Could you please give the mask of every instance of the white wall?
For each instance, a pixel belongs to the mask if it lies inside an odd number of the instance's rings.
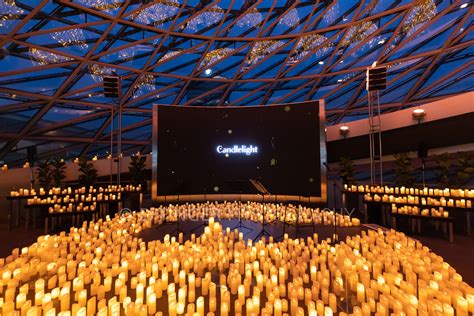
[[[422,123],[474,112],[474,91],[447,98],[420,106],[419,108],[424,109],[427,115],[423,118]],[[414,107],[402,110],[381,115],[381,123],[382,131],[385,131],[417,124],[419,123],[413,119],[412,114]],[[359,136],[368,134],[369,128],[368,118],[356,121],[339,124],[327,127],[327,141],[332,141],[342,139],[344,138],[340,133],[339,128],[343,125],[348,126],[350,131],[346,138]]]

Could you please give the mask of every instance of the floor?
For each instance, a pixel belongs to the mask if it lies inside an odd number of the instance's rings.
[[[455,235],[455,243],[449,243],[448,241],[437,236],[428,236],[412,235],[413,238],[417,239],[436,253],[441,256],[461,274],[466,282],[474,287],[474,269],[471,268],[474,261],[474,238],[460,235]],[[30,245],[35,242],[38,236],[43,234],[43,228],[36,228],[26,232],[23,226],[17,227],[9,231],[7,224],[0,224],[0,258],[3,258],[11,254],[12,249],[24,247]],[[181,231],[186,231],[185,238],[189,237],[191,233],[200,234],[204,231],[204,222],[187,222],[179,225],[173,224],[162,225],[158,228],[153,228],[142,232],[140,237],[145,241],[160,239],[166,234],[175,234],[178,227]],[[280,239],[284,231],[291,237],[303,237],[313,235],[313,227],[300,228],[298,232],[294,227],[279,224],[266,225],[266,232]],[[244,239],[255,239],[262,230],[262,226],[258,223],[243,221],[242,225],[247,226],[239,228],[244,234]],[[337,232],[341,241],[347,236],[351,236],[359,233],[363,227],[350,227],[348,228],[338,228]],[[331,237],[334,232],[334,227],[328,227],[316,226],[315,230],[318,234],[320,240]],[[223,227],[228,227],[233,228],[240,223],[236,220],[231,221],[222,221]]]

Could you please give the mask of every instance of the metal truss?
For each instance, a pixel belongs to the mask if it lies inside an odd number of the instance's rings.
[[[473,59],[472,6],[468,0],[447,1],[427,0],[310,1],[298,0],[279,1],[247,0],[205,1],[175,0],[0,0],[0,160],[15,164],[25,160],[27,146],[37,146],[40,159],[61,156],[69,159],[81,154],[105,156],[110,148],[111,124],[117,117],[111,117],[112,102],[102,95],[102,76],[115,72],[122,77],[123,142],[124,152],[150,151],[151,129],[151,111],[153,104],[252,106],[326,98],[328,125],[368,116],[368,102],[365,87],[365,69],[374,62],[388,67],[388,87],[380,95],[382,113],[397,110],[472,90]]]

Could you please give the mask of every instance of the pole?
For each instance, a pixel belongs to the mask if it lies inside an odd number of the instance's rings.
[[[110,180],[109,178],[110,185],[112,185],[113,179],[113,139],[114,113],[114,102],[112,102],[111,114],[110,133]]]
[[[117,151],[117,164],[118,162],[117,171],[117,185],[121,185],[121,168],[122,148],[122,105],[119,97],[118,117],[118,130]]]

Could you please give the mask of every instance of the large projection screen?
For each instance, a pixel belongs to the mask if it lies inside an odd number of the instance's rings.
[[[232,200],[253,201],[326,203],[327,199],[326,166],[326,146],[324,100],[279,105],[239,107],[198,107],[155,105],[153,109],[152,197],[153,203],[165,203]]]

